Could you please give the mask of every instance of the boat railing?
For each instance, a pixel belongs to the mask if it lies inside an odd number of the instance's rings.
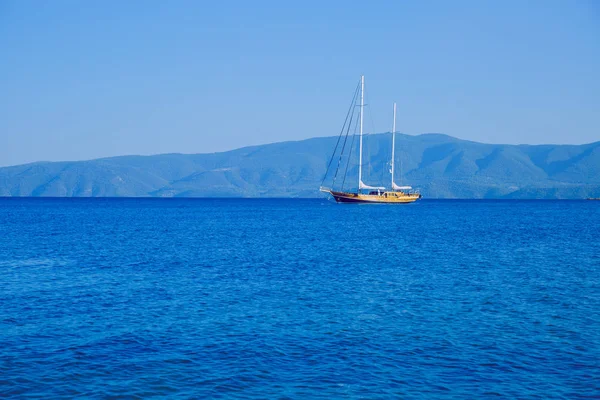
[[[404,189],[406,190],[399,190],[397,191],[406,195],[420,195],[420,190],[418,189],[412,189],[408,190]]]

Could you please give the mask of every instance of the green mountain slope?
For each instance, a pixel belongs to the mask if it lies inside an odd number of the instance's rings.
[[[198,197],[316,197],[337,139],[329,137],[248,147],[221,153],[203,154],[167,154],[151,156],[126,156],[76,162],[43,162],[0,168],[0,196],[146,196],[169,197],[177,196]],[[397,183],[413,185],[429,198],[573,198],[600,197],[600,142],[582,145],[494,145],[465,141],[441,134],[427,134],[418,136],[398,135],[396,151]],[[391,152],[391,134],[366,135],[363,180],[368,184],[389,186],[389,160]],[[329,186],[335,181],[335,187],[355,188],[358,174],[358,143],[349,139],[346,143],[345,156],[340,159],[336,156],[324,182]],[[335,173],[339,161],[337,178]]]

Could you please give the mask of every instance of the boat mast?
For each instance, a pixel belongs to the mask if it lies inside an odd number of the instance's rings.
[[[361,92],[360,115],[360,134],[359,157],[359,183],[358,190],[360,191],[362,184],[362,158],[363,136],[363,120],[364,98],[364,75],[361,75]]]
[[[393,118],[392,139],[392,145],[391,166],[391,176],[392,190],[394,190],[394,170],[395,148],[395,144],[396,122],[396,103],[393,103]]]

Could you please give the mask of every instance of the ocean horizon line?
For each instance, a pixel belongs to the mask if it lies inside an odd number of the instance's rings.
[[[214,200],[278,200],[293,201],[316,200],[324,200],[328,201],[330,200],[327,196],[321,197],[191,197],[179,196],[175,197],[145,196],[0,196],[0,199],[11,199],[62,200],[70,199],[79,200],[107,200],[111,199],[126,200]],[[538,201],[553,202],[557,201],[574,202],[596,200],[596,198],[568,198],[563,199],[555,198],[431,198],[423,197],[420,201],[487,201],[505,201],[510,202],[533,201]]]

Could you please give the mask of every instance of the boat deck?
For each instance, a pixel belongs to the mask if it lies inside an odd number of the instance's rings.
[[[399,191],[386,191],[378,193],[363,194],[359,193],[352,193],[333,191],[329,191],[336,201],[342,203],[396,203],[400,204],[405,203],[411,203],[421,198],[421,195],[417,193],[407,193]]]

